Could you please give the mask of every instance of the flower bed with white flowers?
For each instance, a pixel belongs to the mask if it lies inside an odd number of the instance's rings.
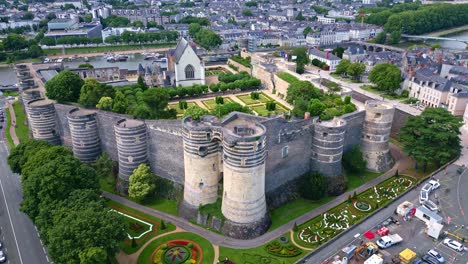
[[[294,233],[294,239],[300,245],[309,248],[315,248],[322,244],[361,220],[368,215],[380,207],[386,205],[416,183],[416,179],[406,176],[394,176],[386,180],[375,186],[368,189],[349,201],[344,202],[324,213],[315,217],[299,226],[298,231]]]

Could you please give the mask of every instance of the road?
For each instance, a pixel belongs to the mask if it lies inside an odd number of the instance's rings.
[[[47,264],[49,261],[35,227],[29,217],[19,210],[22,199],[22,195],[20,179],[20,175],[12,173],[7,163],[8,150],[2,128],[0,140],[0,225],[1,233],[0,235],[7,258],[9,263],[18,264],[27,264],[31,263],[40,264]],[[0,98],[0,105],[3,109],[3,103]]]

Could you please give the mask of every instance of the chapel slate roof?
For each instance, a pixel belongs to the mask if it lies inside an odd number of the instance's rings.
[[[173,56],[176,63],[179,63],[179,61],[185,50],[189,44],[189,43],[186,39],[182,37],[179,41],[174,51],[173,52]]]

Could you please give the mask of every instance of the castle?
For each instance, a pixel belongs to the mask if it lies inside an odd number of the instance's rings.
[[[183,199],[178,210],[181,216],[191,219],[196,218],[199,206],[214,203],[220,198],[222,202],[221,210],[225,220],[221,230],[228,236],[245,239],[253,238],[266,232],[270,223],[268,208],[276,207],[288,201],[287,186],[309,171],[320,171],[333,184],[342,178],[341,161],[343,153],[360,143],[368,168],[374,171],[384,171],[390,168],[393,162],[389,150],[389,141],[395,109],[391,103],[378,101],[366,101],[365,110],[353,112],[329,121],[321,121],[316,118],[308,118],[288,121],[281,117],[268,118],[233,112],[222,120],[212,116],[206,116],[197,121],[188,117],[182,120],[136,120],[129,116],[98,110],[81,109],[71,105],[59,104],[41,97],[41,93],[34,89],[23,91],[22,96],[33,137],[56,144],[63,144],[71,148],[78,159],[88,163],[93,161],[104,151],[119,164],[119,178],[118,189],[122,192],[127,191],[129,178],[135,168],[142,163],[148,163],[155,174],[171,181],[177,186],[183,187]]]

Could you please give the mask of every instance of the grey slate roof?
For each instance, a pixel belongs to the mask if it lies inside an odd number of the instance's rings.
[[[179,61],[185,50],[189,44],[189,43],[186,39],[182,37],[179,41],[174,51],[173,50],[173,55],[176,63],[179,63]]]

